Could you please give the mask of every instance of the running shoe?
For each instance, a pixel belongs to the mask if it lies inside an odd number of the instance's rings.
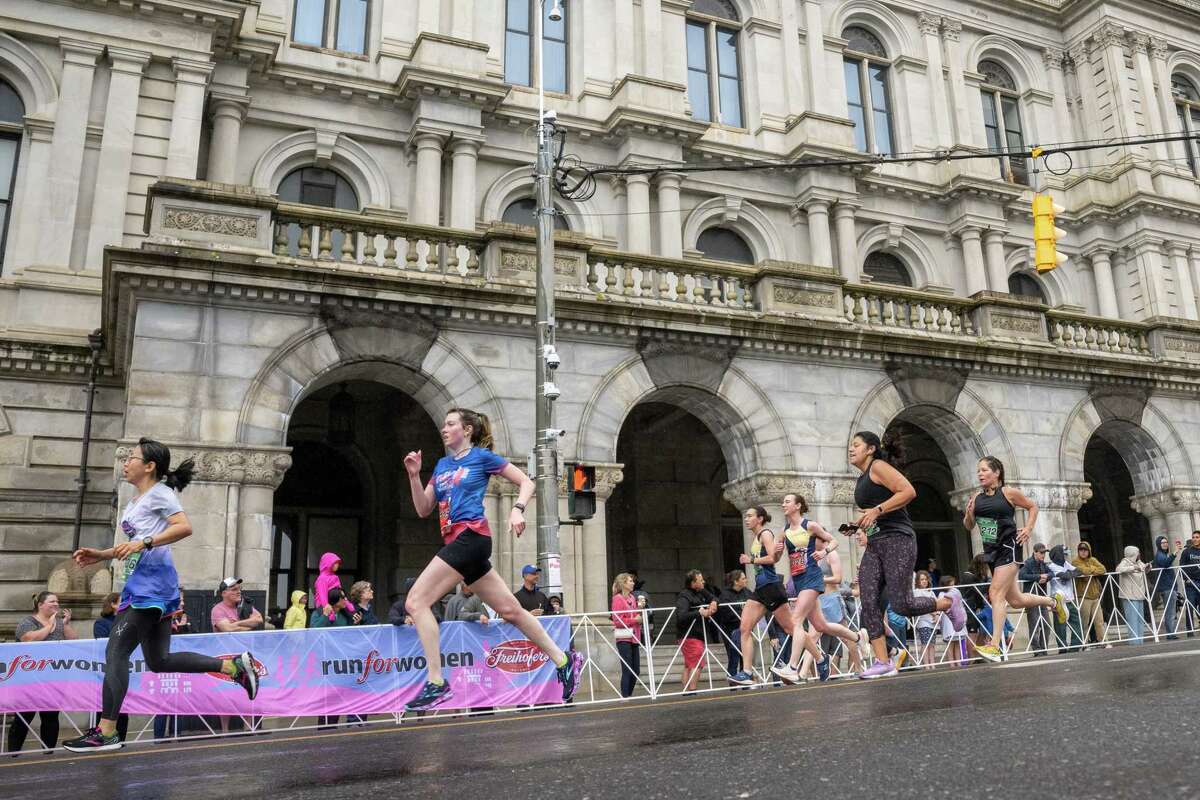
[[[890,660],[877,661],[870,667],[859,673],[858,678],[864,680],[868,680],[897,675],[898,670],[895,664]]]
[[[1059,625],[1064,625],[1068,622],[1069,614],[1068,608],[1064,597],[1061,592],[1056,592],[1053,597],[1055,605],[1055,612],[1057,621]]]
[[[908,652],[901,648],[897,653],[894,660],[895,662],[895,670],[898,671],[903,668],[904,663],[908,657]]]
[[[948,617],[953,627],[954,632],[962,630],[966,622],[966,612],[964,608],[962,598],[960,593],[956,591],[952,591],[948,593],[951,601],[951,605],[947,612]]]
[[[728,678],[729,682],[737,685],[748,686],[754,685],[757,683],[753,675],[749,672],[742,670],[732,675]]]
[[[824,654],[824,658],[819,662],[816,663],[816,668],[819,680],[822,682],[828,681],[830,677],[831,665],[831,659],[828,654]]]
[[[104,752],[120,749],[123,745],[119,736],[115,733],[111,736],[104,736],[98,727],[93,727],[77,738],[67,740],[62,743],[63,748],[71,752],[83,753],[88,752]]]
[[[801,677],[797,671],[788,664],[779,664],[771,667],[771,672],[787,685],[794,685],[802,682]]]
[[[448,680],[438,684],[427,681],[418,695],[405,706],[407,711],[427,710],[443,703],[451,698],[454,694]]]
[[[556,675],[563,688],[562,702],[567,703],[573,700],[577,690],[579,676],[583,666],[584,660],[582,656],[578,651],[572,650],[566,654],[568,659],[564,665],[556,669]]]
[[[991,663],[1000,663],[1003,659],[1003,654],[999,647],[988,645],[976,646],[976,651],[982,659]]]
[[[255,671],[253,658],[250,652],[246,651],[232,659],[236,672],[232,679],[245,690],[249,699],[254,700],[258,692],[259,684],[257,672]]]

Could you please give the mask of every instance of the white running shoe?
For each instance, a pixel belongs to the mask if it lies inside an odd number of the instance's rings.
[[[789,665],[783,664],[771,667],[771,672],[783,682],[790,685],[794,685],[802,682],[801,678],[798,672]]]

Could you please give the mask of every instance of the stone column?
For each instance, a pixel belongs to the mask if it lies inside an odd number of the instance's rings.
[[[1077,44],[1068,51],[1075,66],[1075,71],[1079,94],[1079,102],[1084,132],[1099,130],[1098,103],[1094,71],[1092,61],[1093,43],[1089,38]],[[1084,151],[1079,154],[1084,157],[1082,161],[1087,164],[1100,163],[1104,157],[1100,151]]]
[[[1169,248],[1176,279],[1176,294],[1179,304],[1179,315],[1190,320],[1197,320],[1197,303],[1195,289],[1192,279],[1192,270],[1187,247],[1179,242],[1170,242]]]
[[[918,16],[918,23],[924,45],[925,56],[928,63],[927,72],[931,104],[933,136],[936,144],[945,147],[953,144],[952,121],[946,91],[946,84],[943,72],[941,29],[942,18],[938,15],[921,12]]]
[[[62,40],[60,44],[63,63],[46,185],[41,189],[43,200],[41,213],[24,219],[24,224],[39,226],[41,234],[35,258],[38,263],[65,268],[69,266],[83,164],[85,142],[96,60],[104,50],[102,46],[88,43]]]
[[[1047,48],[1042,51],[1044,66],[1048,74],[1051,90],[1054,96],[1052,100],[1056,126],[1058,130],[1051,135],[1041,137],[1049,141],[1072,141],[1079,137],[1074,137],[1068,106],[1068,96],[1063,68],[1064,53],[1061,49],[1053,48]]]
[[[416,151],[416,166],[414,200],[409,216],[412,223],[437,226],[440,221],[443,136],[437,133],[419,132],[411,140],[412,146]]]
[[[804,57],[800,43],[799,7],[795,2],[782,4],[780,20],[782,45],[781,51],[784,64],[802,64]],[[800,76],[802,70],[784,68],[784,100],[788,117],[794,117],[807,108],[807,100],[801,87]]]
[[[1116,110],[1114,117],[1121,135],[1129,137],[1136,136],[1139,132],[1134,110],[1135,106],[1130,89],[1129,75],[1125,59],[1125,47],[1127,43],[1123,28],[1114,23],[1105,23],[1096,34],[1097,45],[1100,47],[1111,93],[1110,99]],[[1146,104],[1142,103],[1143,110]]]
[[[197,175],[199,150],[203,121],[203,115],[206,85],[213,68],[211,63],[175,58],[173,64],[175,79],[175,93],[164,176],[194,179]]]
[[[28,205],[19,204],[10,210],[8,249],[5,260],[12,268],[5,270],[5,276],[18,273],[25,267],[38,263],[40,240],[44,228],[37,222],[43,219],[42,209],[47,197],[33,197]],[[46,186],[52,158],[54,127],[50,121],[26,117],[25,133],[29,140],[27,157],[20,166],[24,186]],[[26,225],[28,220],[35,221]]]
[[[1200,248],[1194,247],[1189,248],[1189,258],[1192,269],[1192,281],[1193,289],[1200,292]]]
[[[455,138],[451,144],[451,201],[449,225],[453,228],[474,231],[476,222],[476,189],[477,157],[482,141],[464,138]]]
[[[656,179],[658,213],[659,255],[664,257],[677,259],[682,257],[682,224],[680,204],[680,189],[682,176],[674,173],[662,173]]]
[[[1100,315],[1112,319],[1120,319],[1120,312],[1113,280],[1111,260],[1112,252],[1106,249],[1096,249],[1084,254],[1091,262],[1096,288]]]
[[[662,43],[663,14],[661,0],[642,0],[641,6],[642,18],[642,37],[641,46],[643,70],[643,75],[648,77],[662,79],[664,76],[663,72],[664,58]]]
[[[964,72],[963,56],[959,42],[962,26],[961,22],[943,17],[943,34],[946,49],[945,62],[949,70],[949,91],[950,109],[954,122],[954,140],[956,144],[965,144],[970,145],[983,144],[978,140],[982,133],[973,130],[971,122],[972,118],[968,104],[971,100],[968,95]]]
[[[109,245],[120,246],[123,241],[126,205],[123,200],[128,192],[133,150],[134,131],[143,69],[150,61],[150,53],[109,47],[109,56],[112,62],[111,73],[91,214],[91,227],[84,267],[85,271],[102,269],[104,247]]]
[[[808,81],[808,110],[813,111],[821,110],[840,117],[845,112],[845,108],[829,108],[823,104],[829,83],[826,79],[826,63],[822,14],[820,0],[804,0],[804,13],[806,37],[805,41],[806,65],[805,73]]]
[[[1150,37],[1142,33],[1134,33],[1131,37],[1131,46],[1134,56],[1134,67],[1141,99],[1143,115],[1148,131],[1152,135],[1161,135],[1165,130],[1161,107],[1157,101],[1153,69],[1149,55]],[[1151,151],[1156,158],[1167,158],[1169,153],[1166,143],[1151,145]]]
[[[966,281],[966,291],[967,297],[988,289],[988,283],[981,241],[981,230],[976,227],[964,227],[958,233],[962,249]]]
[[[810,247],[810,255],[813,265],[828,267],[833,266],[833,260],[829,221],[830,202],[820,199],[807,201],[803,206],[807,217]]]
[[[855,219],[857,208],[854,204],[840,201],[833,207],[837,242],[839,269],[841,276],[851,283],[859,283],[861,266],[857,247],[857,241]]]
[[[1170,316],[1170,310],[1167,301],[1163,260],[1163,249],[1161,241],[1149,238],[1143,238],[1132,246],[1131,250],[1138,264],[1140,282],[1145,293],[1145,316]]]
[[[627,247],[632,252],[642,254],[651,254],[651,239],[649,179],[647,175],[626,175],[627,229]]]
[[[1156,94],[1150,95],[1158,105],[1158,112],[1165,130],[1176,131],[1180,126],[1174,101],[1171,92],[1171,74],[1167,61],[1169,50],[1166,41],[1152,36],[1150,40],[1150,56],[1151,68],[1158,90]],[[1164,143],[1170,158],[1179,160],[1185,170],[1187,165],[1183,161],[1186,157],[1186,142],[1177,141]]]
[[[207,167],[207,179],[212,182],[225,183],[236,183],[237,156],[239,148],[240,132],[249,104],[249,98],[214,94],[211,103],[213,120]]]
[[[1012,483],[1037,504],[1039,509],[1037,528],[1031,536],[1031,544],[1040,541],[1051,547],[1057,544],[1063,545],[1072,554],[1080,539],[1078,520],[1078,511],[1092,496],[1091,486],[1087,483],[1042,481],[1015,481]],[[1030,552],[1032,547],[1027,547],[1025,551]]]
[[[983,235],[988,281],[992,292],[1008,293],[1008,274],[1005,257],[1004,246],[1004,232],[997,230],[987,230]]]

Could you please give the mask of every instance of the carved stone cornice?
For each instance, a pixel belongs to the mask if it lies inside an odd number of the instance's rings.
[[[1139,54],[1144,54],[1148,53],[1150,46],[1150,37],[1146,34],[1138,32],[1134,32],[1129,36],[1130,46],[1134,53]]]
[[[962,31],[962,22],[944,17],[942,19],[942,34],[945,39],[952,42],[958,42]]]
[[[1056,48],[1044,48],[1042,52],[1042,57],[1044,66],[1049,69],[1062,69],[1065,55],[1063,50]]]
[[[175,468],[189,458],[195,461],[195,482],[230,483],[252,486],[264,486],[276,490],[282,482],[285,474],[292,464],[290,448],[252,447],[228,447],[166,442],[171,451],[171,467]],[[123,440],[116,450],[116,462],[118,467],[137,445],[136,440]]]
[[[855,479],[848,475],[825,473],[808,473],[788,471],[771,471],[761,470],[724,485],[724,496],[741,511],[757,505],[778,505],[785,494],[796,492],[804,496],[810,505],[835,506],[853,506]]]
[[[1153,494],[1133,496],[1130,500],[1130,505],[1136,512],[1149,516],[1157,514],[1182,513],[1200,511],[1200,486],[1175,486]]]
[[[918,24],[920,31],[923,35],[929,35],[938,36],[940,32],[942,20],[939,15],[931,14],[924,12],[920,12],[918,16]]]
[[[1091,484],[1084,482],[1030,481],[1011,481],[1010,486],[1020,489],[1043,510],[1075,512],[1093,496]]]
[[[1109,47],[1118,46],[1123,48],[1127,43],[1127,39],[1125,31],[1121,26],[1110,22],[1103,25],[1095,32],[1094,37],[1098,45],[1102,47]]]
[[[1165,60],[1169,52],[1169,47],[1167,42],[1161,38],[1151,37],[1150,42],[1152,57],[1156,60]]]

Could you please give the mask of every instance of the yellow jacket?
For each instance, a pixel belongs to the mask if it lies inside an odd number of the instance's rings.
[[[301,601],[306,599],[307,593],[302,590],[296,590],[291,593],[291,604],[287,611],[283,625],[284,629],[302,629],[307,627],[307,607]]]

